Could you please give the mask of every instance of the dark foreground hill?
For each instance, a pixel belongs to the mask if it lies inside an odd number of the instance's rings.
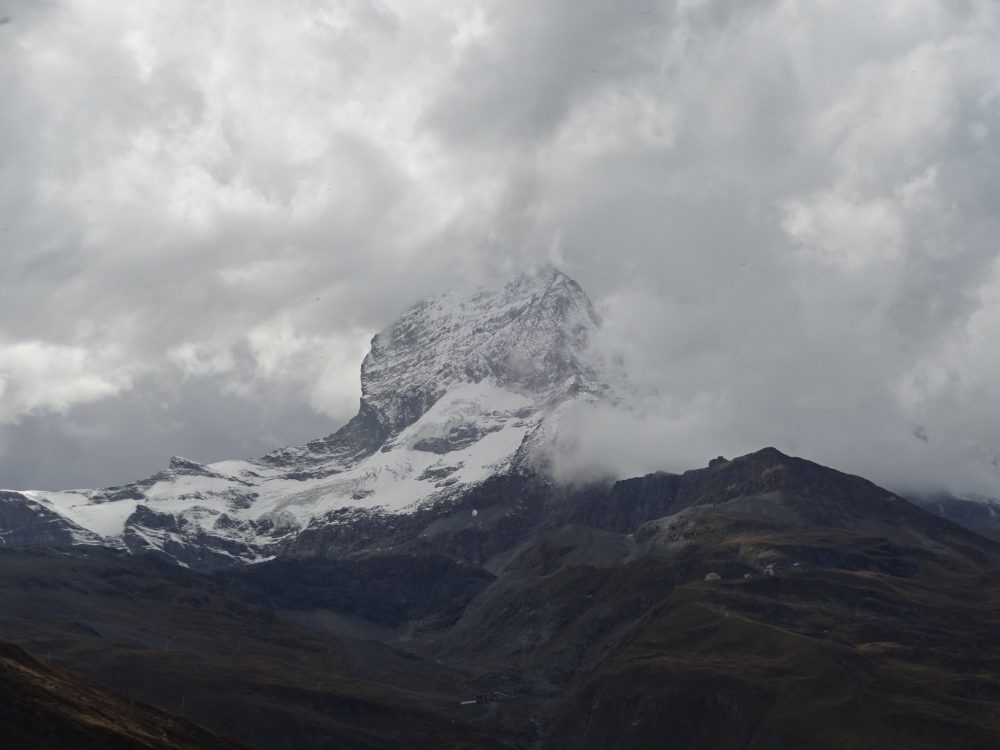
[[[693,748],[1000,748],[1000,546],[861,479],[767,449],[680,475],[660,474],[570,491],[531,475],[496,477],[442,513],[326,531],[281,559],[217,572],[196,572],[148,558],[101,549],[0,550],[0,633],[31,651],[141,700],[187,718],[257,748]]]
[[[37,660],[9,642],[0,641],[0,735],[2,747],[20,750],[59,750],[72,748],[80,750],[237,750],[242,746],[211,733],[179,717],[141,703],[126,699],[106,688],[66,670]]]

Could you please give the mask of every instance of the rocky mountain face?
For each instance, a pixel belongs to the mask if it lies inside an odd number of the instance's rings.
[[[411,524],[405,517],[417,514],[424,521],[441,515],[490,478],[528,474],[547,448],[564,407],[583,401],[621,402],[621,391],[615,391],[588,353],[588,345],[600,322],[589,299],[576,282],[550,266],[494,286],[447,294],[417,304],[375,337],[361,367],[362,397],[358,415],[334,434],[298,447],[283,448],[256,460],[225,461],[208,465],[175,456],[163,472],[125,486],[83,491],[5,493],[0,501],[0,544],[96,544],[158,554],[193,567],[219,567],[263,560],[276,555],[338,553],[334,541],[353,537],[351,530]]]
[[[377,750],[404,747],[582,750],[667,748],[992,748],[1000,746],[1000,648],[1000,544],[942,517],[965,511],[977,524],[991,518],[989,505],[921,507],[873,483],[770,448],[676,474],[662,472],[616,481],[561,485],[540,470],[564,410],[592,402],[628,409],[628,393],[588,355],[588,343],[600,323],[583,291],[564,274],[550,268],[491,287],[423,302],[375,337],[362,369],[363,395],[358,415],[334,435],[259,458],[204,465],[178,457],[155,476],[124,486],[82,492],[0,492],[0,635],[33,653],[35,671],[71,669],[120,693],[109,710],[119,719],[125,696],[177,714],[251,747],[273,750],[331,747]],[[0,726],[0,745],[25,738]],[[132,737],[122,747],[155,747]]]

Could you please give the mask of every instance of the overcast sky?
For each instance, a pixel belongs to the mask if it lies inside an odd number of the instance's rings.
[[[656,408],[637,426],[605,415],[580,425],[593,438],[584,450],[622,462],[619,470],[682,469],[769,444],[903,488],[941,486],[1000,495],[1000,264],[1000,4],[990,0],[744,0],[462,0],[0,0],[0,487],[101,486],[147,476],[176,453],[204,461],[255,454],[329,433],[358,408],[358,367],[370,337],[415,299],[541,260],[553,261],[585,286],[607,322],[601,345],[622,353],[635,378],[662,394]]]

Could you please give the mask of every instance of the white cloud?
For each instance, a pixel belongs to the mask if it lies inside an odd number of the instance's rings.
[[[793,200],[785,206],[784,228],[812,261],[853,272],[866,270],[871,266],[898,260],[901,253],[902,222],[895,204],[885,199],[864,200],[855,195],[845,195],[830,191],[824,191],[803,200]]]
[[[940,449],[938,473],[956,482],[988,465],[996,410],[993,274],[997,257],[1000,129],[1000,6],[987,0],[951,3],[929,0],[788,2],[480,0],[457,7],[441,0],[154,1],[123,6],[90,0],[0,1],[0,78],[5,100],[0,112],[0,335],[6,360],[0,414],[22,420],[16,438],[43,433],[75,419],[126,425],[88,463],[111,466],[143,433],[144,410],[130,405],[132,382],[165,398],[163,454],[195,452],[168,439],[213,434],[198,450],[242,453],[246,436],[208,431],[202,418],[212,400],[278,404],[265,429],[270,440],[298,439],[311,411],[342,420],[357,405],[357,366],[369,336],[419,297],[543,258],[555,259],[584,285],[607,314],[611,345],[662,398],[642,433],[663,429],[684,459],[780,441],[844,467],[914,466],[910,450]],[[14,478],[25,453],[0,453],[0,468]],[[912,437],[914,423],[926,429],[928,443]],[[74,449],[97,451],[81,437]]]
[[[360,396],[359,365],[368,347],[371,333],[354,330],[342,330],[324,335],[306,335],[290,315],[282,315],[255,328],[248,333],[247,339],[255,364],[252,377],[242,381],[231,381],[227,386],[229,390],[247,396],[265,389],[268,382],[281,383],[301,390],[307,403],[316,411],[344,421],[357,412]]]
[[[59,345],[36,341],[0,344],[0,423],[11,423],[30,413],[46,410],[64,413],[74,406],[117,395],[131,386],[134,375],[123,363],[120,354],[107,351],[94,351],[83,347]]]
[[[174,347],[167,353],[168,359],[178,366],[185,376],[192,377],[211,375],[219,375],[230,371],[235,367],[236,362],[232,352],[223,345],[211,342],[187,342]]]

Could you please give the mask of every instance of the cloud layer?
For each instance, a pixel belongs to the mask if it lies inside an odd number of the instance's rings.
[[[901,486],[941,486],[999,494],[997,424],[1000,419],[1000,270],[996,205],[1000,205],[1000,9],[990,0],[777,2],[555,0],[451,3],[435,0],[219,0],[111,4],[88,0],[0,0],[0,86],[0,248],[0,485],[56,487],[120,482],[157,469],[172,452],[208,459],[255,453],[330,431],[357,408],[357,368],[369,337],[419,297],[545,258],[583,283],[609,322],[603,343],[662,397],[641,428],[591,416],[586,433],[615,437],[580,449],[613,458],[614,469],[679,468],[770,444]],[[636,443],[618,460],[619,435],[632,433]]]

